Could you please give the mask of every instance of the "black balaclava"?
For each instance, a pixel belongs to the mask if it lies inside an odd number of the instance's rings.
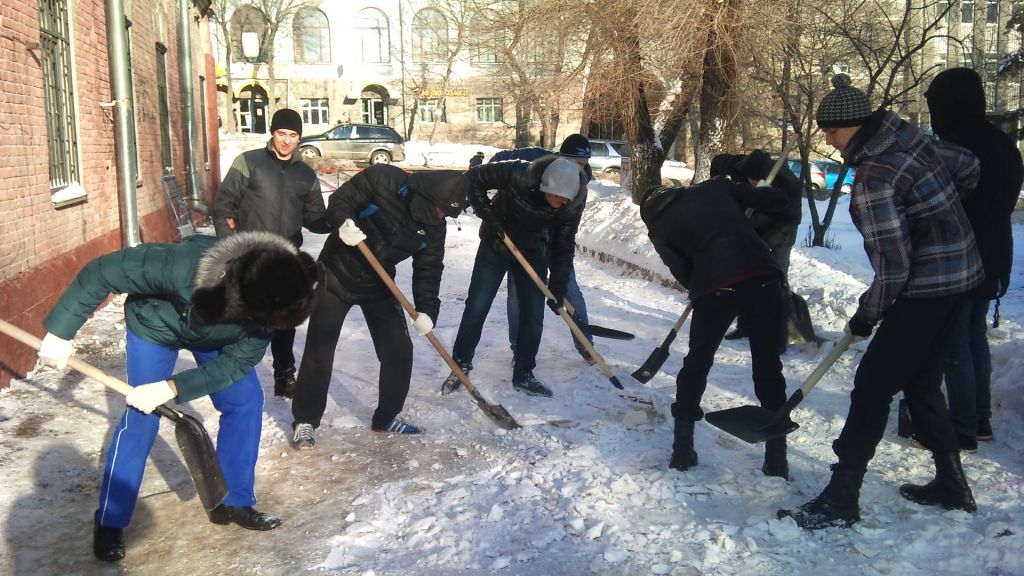
[[[942,72],[935,77],[925,93],[930,114],[932,127],[936,135],[942,137],[947,135],[963,122],[984,119],[985,111],[985,95],[980,76],[973,70],[965,68],[954,68]]]

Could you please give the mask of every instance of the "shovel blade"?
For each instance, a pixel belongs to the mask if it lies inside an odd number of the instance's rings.
[[[753,444],[768,440],[785,437],[800,426],[788,418],[784,418],[774,423],[777,413],[762,407],[747,405],[714,412],[705,413],[705,418],[710,424],[746,442]]]
[[[669,356],[668,347],[658,347],[652,353],[645,363],[632,374],[633,378],[642,383],[647,383],[656,375]]]
[[[221,504],[228,494],[228,488],[213,444],[206,430],[198,420],[188,414],[181,414],[175,425],[175,437],[195,486],[200,500],[205,510],[209,511]]]
[[[480,394],[478,390],[474,389],[470,393],[477,405],[493,420],[501,427],[507,430],[513,430],[521,427],[504,407],[500,405],[488,403],[486,399]]]
[[[632,341],[635,337],[634,334],[622,331],[595,325],[589,325],[588,327],[592,336],[616,340]]]

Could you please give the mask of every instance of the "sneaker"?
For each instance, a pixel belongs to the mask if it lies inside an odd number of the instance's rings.
[[[977,441],[982,442],[988,442],[993,441],[994,437],[993,432],[989,418],[983,418],[978,421],[976,436]]]
[[[457,374],[453,370],[442,385],[441,392],[442,395],[447,395],[457,391],[461,388],[462,383]],[[463,372],[464,374],[468,376],[473,367],[472,362],[464,362],[456,360],[456,363]]]
[[[279,377],[275,377],[274,393],[275,397],[293,398],[297,381],[293,372],[284,376]]]
[[[975,437],[962,435],[958,431],[956,434],[959,452],[971,454],[978,452],[978,439]],[[913,434],[910,439],[910,447],[917,449],[926,449],[916,438]]]
[[[532,373],[528,373],[525,378],[513,381],[513,388],[532,396],[552,397],[552,391],[536,379]]]
[[[292,443],[293,448],[300,451],[309,451],[314,449],[315,445],[314,428],[309,423],[298,423],[295,428]]]
[[[588,351],[584,349],[584,350],[580,351],[580,354],[584,361],[591,366],[596,365],[596,360],[592,357]]]
[[[383,428],[373,428],[373,432],[385,434],[397,434],[408,435],[425,433],[425,429],[409,424],[402,415],[398,415]]]

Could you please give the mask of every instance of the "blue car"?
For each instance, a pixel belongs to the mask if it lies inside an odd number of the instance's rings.
[[[824,172],[828,190],[831,191],[834,187],[839,175],[841,164],[833,161],[820,161],[816,162]],[[849,193],[851,192],[855,176],[854,171],[851,167],[847,172],[842,184],[841,189],[842,193]]]

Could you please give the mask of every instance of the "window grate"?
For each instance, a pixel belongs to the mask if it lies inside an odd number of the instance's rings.
[[[41,0],[39,13],[41,58],[44,86],[50,183],[51,189],[59,189],[79,181],[79,165],[77,153],[77,134],[75,122],[74,96],[67,0]]]

